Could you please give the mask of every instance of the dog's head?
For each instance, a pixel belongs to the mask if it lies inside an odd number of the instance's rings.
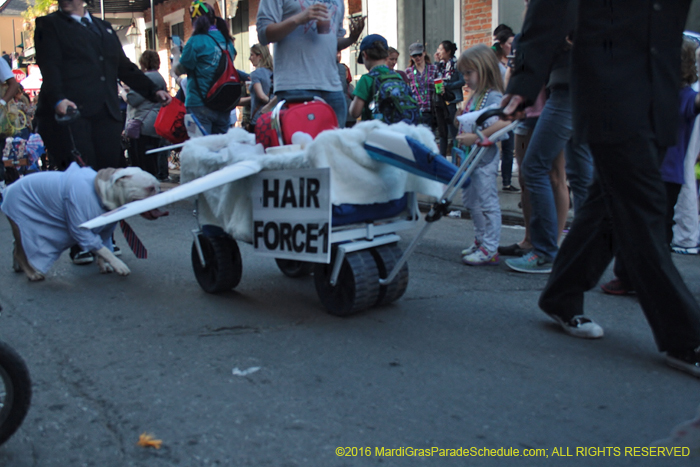
[[[95,188],[97,193],[103,204],[107,209],[112,210],[130,202],[140,200],[159,193],[160,191],[160,183],[154,176],[136,167],[130,167],[119,169],[110,168],[99,170],[95,182]]]

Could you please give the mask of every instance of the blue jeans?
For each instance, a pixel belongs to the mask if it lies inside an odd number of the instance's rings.
[[[553,260],[558,251],[558,233],[557,214],[549,176],[554,160],[564,148],[566,155],[567,174],[574,196],[574,209],[580,208],[587,195],[588,187],[592,181],[593,169],[592,157],[587,146],[574,145],[572,139],[573,134],[571,104],[568,90],[555,89],[551,93],[544,107],[534,130],[523,161],[523,176],[530,195],[532,213],[530,221],[531,237],[535,253],[548,260]]]
[[[195,116],[202,127],[208,135],[215,134],[223,134],[227,133],[230,127],[230,112],[218,112],[208,108],[205,106],[194,106],[192,107],[187,107],[187,111]]]
[[[342,91],[336,91],[304,90],[290,90],[286,91],[277,91],[275,94],[279,100],[287,100],[301,98],[311,99],[316,96],[322,98],[326,103],[332,107],[337,116],[339,128],[344,128],[347,117],[347,103],[344,95]]]

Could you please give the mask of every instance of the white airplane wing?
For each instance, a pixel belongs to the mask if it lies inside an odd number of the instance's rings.
[[[226,167],[202,177],[157,195],[141,200],[129,203],[84,223],[79,226],[85,229],[90,229],[113,223],[181,200],[220,186],[260,172],[263,168],[258,161],[247,160]]]

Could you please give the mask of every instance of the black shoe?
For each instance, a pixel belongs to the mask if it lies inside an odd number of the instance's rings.
[[[116,256],[120,256],[122,255],[122,251],[121,250],[118,246],[114,245],[113,246],[113,254]]]
[[[698,378],[700,378],[700,346],[699,348],[683,351],[669,351],[666,353],[665,360],[667,364],[671,367],[689,374]]]
[[[528,249],[521,248],[517,243],[511,245],[505,246],[499,246],[498,251],[499,255],[506,256],[510,256],[521,257],[532,251],[532,248]]]
[[[505,185],[507,186],[503,186],[502,190],[506,192],[511,192],[515,193],[516,192],[520,192],[520,189],[511,185]]]
[[[90,264],[94,262],[94,256],[92,252],[86,251],[80,251],[79,253],[75,254],[72,258],[73,263],[77,265],[83,265]]]

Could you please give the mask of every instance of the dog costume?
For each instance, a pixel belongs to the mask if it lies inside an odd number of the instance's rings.
[[[101,215],[119,205],[112,200],[114,194],[103,188],[96,187],[112,184],[122,176],[132,175],[135,169],[102,169],[99,173],[88,167],[80,168],[76,163],[72,163],[65,172],[50,171],[32,174],[22,178],[9,186],[3,194],[4,200],[0,209],[17,225],[22,235],[22,245],[27,258],[35,269],[45,274],[64,251],[77,243],[84,251],[96,251],[104,246],[113,252],[112,236],[116,223],[89,230],[78,228],[81,223]],[[97,177],[100,183],[95,184]],[[105,192],[98,194],[98,190]]]

